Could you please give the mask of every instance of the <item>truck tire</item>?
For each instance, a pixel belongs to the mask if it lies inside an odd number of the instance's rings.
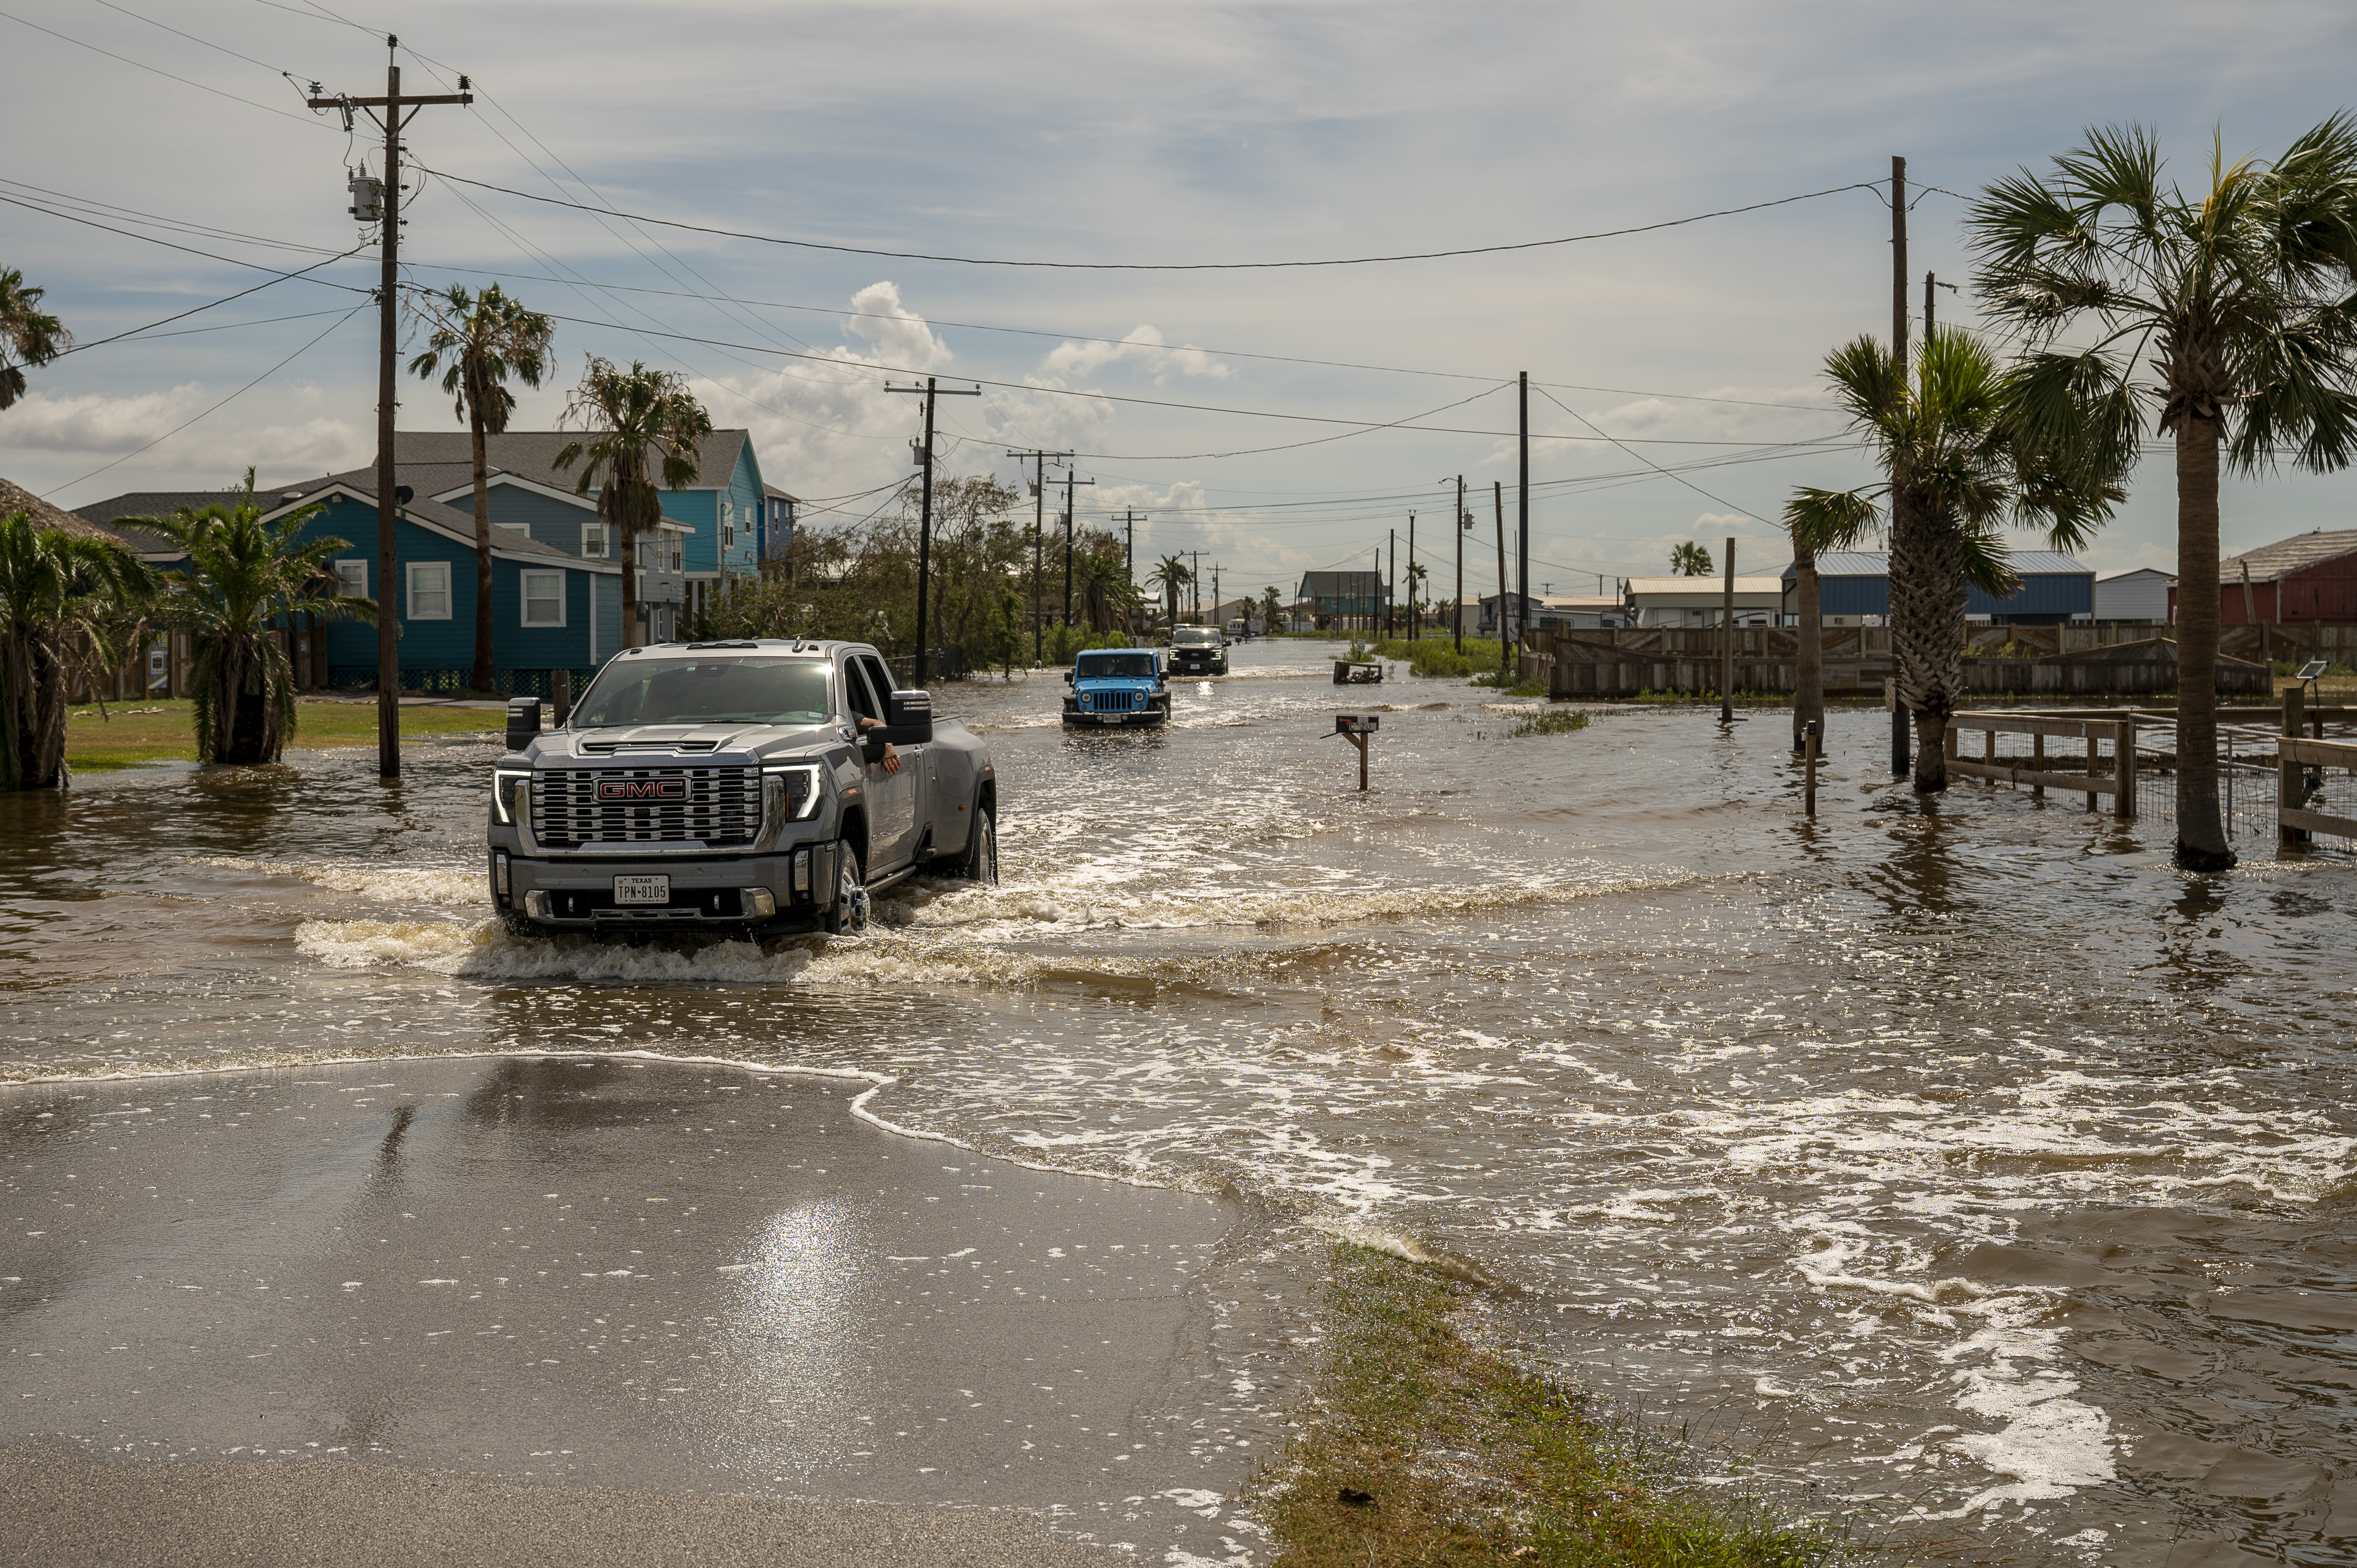
[[[954,874],[959,878],[984,886],[996,886],[999,880],[994,815],[988,808],[977,802],[974,810],[974,821],[969,835],[969,842]]]
[[[835,897],[825,916],[825,931],[831,935],[855,936],[864,933],[868,921],[869,899],[864,882],[864,872],[856,846],[848,840],[838,842],[836,856],[837,873]]]

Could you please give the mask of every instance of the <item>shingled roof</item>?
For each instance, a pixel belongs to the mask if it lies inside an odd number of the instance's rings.
[[[176,555],[177,548],[160,536],[140,529],[120,526],[117,521],[124,518],[169,516],[184,507],[198,510],[214,505],[231,510],[242,501],[244,493],[241,489],[206,491],[130,492],[73,509],[78,516],[110,532],[142,555]]]
[[[572,490],[578,483],[580,466],[567,471],[554,467],[554,456],[569,443],[590,440],[589,433],[565,430],[513,431],[486,437],[486,460],[494,467],[527,478]],[[461,431],[399,431],[395,436],[395,460],[404,470],[418,465],[459,465],[471,475],[471,433]],[[701,445],[697,455],[699,476],[693,488],[726,489],[749,433],[741,429],[715,430]]]
[[[77,537],[93,539],[118,545],[125,542],[113,532],[51,504],[8,480],[0,478],[0,517],[24,510],[37,526],[54,530]]]
[[[2264,545],[2221,562],[2221,582],[2229,585],[2240,582],[2243,566],[2247,565],[2252,582],[2269,581],[2341,555],[2357,553],[2357,530],[2319,531]]]

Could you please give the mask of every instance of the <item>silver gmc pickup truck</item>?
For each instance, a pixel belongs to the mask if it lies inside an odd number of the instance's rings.
[[[518,933],[820,929],[847,934],[865,928],[870,894],[919,872],[996,882],[996,782],[987,746],[955,719],[933,720],[929,693],[894,690],[887,664],[873,647],[855,643],[766,639],[627,649],[606,664],[561,728],[542,732],[538,698],[510,703],[507,755],[495,767],[487,838],[491,891],[502,922]]]

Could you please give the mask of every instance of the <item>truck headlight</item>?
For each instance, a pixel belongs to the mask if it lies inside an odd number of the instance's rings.
[[[821,800],[819,766],[812,763],[764,765],[762,771],[765,783],[774,780],[780,788],[785,799],[785,816],[788,821],[806,821],[816,814]]]
[[[492,789],[492,811],[495,822],[504,825],[513,823],[517,815],[529,811],[528,794],[532,773],[528,770],[506,769],[495,769]]]

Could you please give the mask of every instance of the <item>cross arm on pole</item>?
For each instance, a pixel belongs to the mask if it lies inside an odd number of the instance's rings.
[[[419,106],[443,104],[471,104],[473,98],[471,93],[432,95],[402,95],[397,99],[390,97],[313,97],[307,99],[307,106],[314,109],[356,107]]]

